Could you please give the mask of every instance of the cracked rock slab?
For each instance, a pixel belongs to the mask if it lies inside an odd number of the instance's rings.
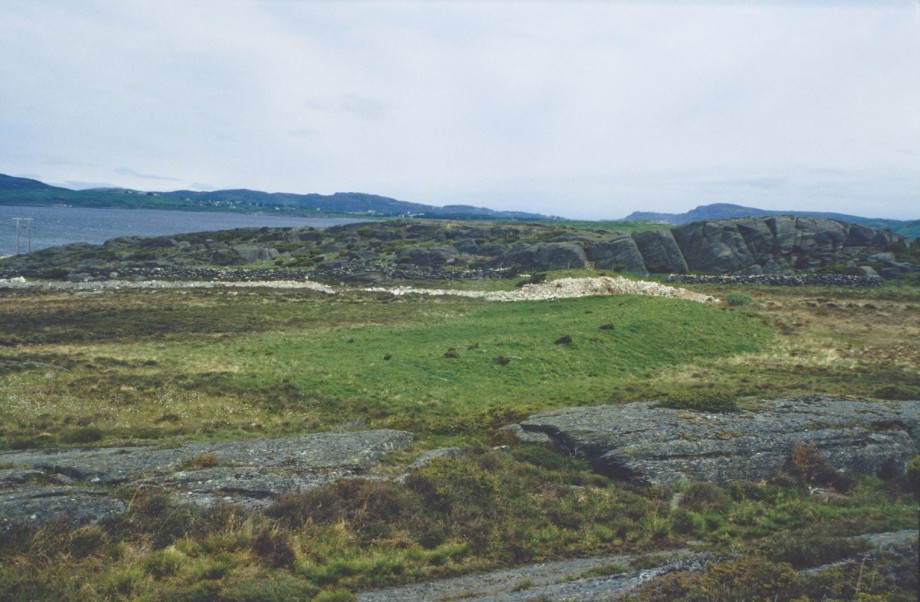
[[[82,487],[58,486],[30,486],[10,491],[0,491],[0,533],[13,527],[21,525],[45,523],[56,518],[63,518],[75,524],[83,524],[96,521],[109,514],[125,510],[125,503],[102,490]]]
[[[920,401],[875,401],[842,399],[816,395],[803,397],[759,402],[754,410],[717,414],[662,408],[651,402],[560,409],[536,414],[519,424],[524,433],[546,434],[556,446],[589,460],[594,470],[611,477],[644,484],[663,485],[689,481],[726,482],[736,480],[757,480],[770,478],[779,473],[797,444],[814,445],[836,469],[845,472],[878,473],[883,467],[903,470],[908,460],[918,453],[920,445]]]
[[[149,446],[54,450],[32,450],[0,453],[0,465],[8,466],[0,472],[0,530],[31,522],[43,522],[59,514],[69,515],[75,522],[92,522],[109,513],[124,510],[124,505],[109,489],[118,485],[164,490],[179,499],[200,504],[233,503],[252,508],[264,507],[280,495],[295,493],[339,479],[362,475],[385,453],[408,446],[414,436],[406,431],[378,430],[337,433],[318,433],[287,438],[185,443],[172,448]]]

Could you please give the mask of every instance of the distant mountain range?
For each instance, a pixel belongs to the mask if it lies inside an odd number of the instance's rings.
[[[634,212],[618,221],[651,221],[666,224],[682,224],[705,220],[726,219],[742,217],[763,217],[775,215],[788,215],[804,217],[817,217],[880,228],[886,228],[896,233],[911,239],[920,237],[920,220],[907,221],[877,218],[870,218],[852,215],[828,212],[792,211],[783,211],[767,210],[726,203],[715,203],[717,204],[702,205],[684,213]]]
[[[540,214],[512,211],[497,211],[486,208],[463,205],[434,206],[397,200],[392,198],[371,194],[348,192],[329,195],[313,194],[275,193],[243,189],[223,190],[207,192],[183,190],[164,192],[149,192],[120,188],[102,188],[83,190],[74,190],[49,185],[36,180],[0,174],[0,204],[11,205],[69,206],[95,208],[123,208],[204,211],[271,212],[312,217],[331,216],[391,217],[404,216],[444,219],[488,219],[539,220],[561,219]]]
[[[384,217],[407,216],[425,218],[469,220],[559,220],[563,218],[533,213],[495,210],[467,205],[435,206],[403,201],[378,195],[352,192],[341,192],[328,195],[315,194],[275,193],[243,189],[221,190],[208,192],[183,190],[164,192],[153,192],[119,188],[101,188],[85,190],[75,190],[49,185],[37,180],[0,174],[0,205],[25,205],[178,210],[195,211],[227,211],[245,213],[272,213],[313,217],[337,216]],[[835,213],[796,211],[772,211],[732,204],[720,203],[701,206],[682,214],[645,212],[635,212],[619,221],[649,221],[675,225],[704,220],[785,215],[828,218],[850,223],[888,229],[909,239],[920,238],[920,220],[906,221],[865,217]]]

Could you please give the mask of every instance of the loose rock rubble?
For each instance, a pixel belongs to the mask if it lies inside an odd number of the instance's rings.
[[[396,295],[418,294],[431,295],[450,295],[484,299],[494,301],[526,301],[571,298],[596,295],[604,295],[627,294],[675,298],[706,303],[719,301],[714,297],[691,292],[685,289],[672,287],[654,282],[632,280],[621,277],[605,277],[592,278],[565,278],[537,284],[527,284],[514,291],[472,291],[441,289],[422,289],[410,287],[398,287],[390,288],[376,287],[363,290],[379,292],[386,292]]]
[[[52,290],[88,291],[130,289],[183,289],[206,288],[259,288],[304,289],[330,294],[350,290],[386,293],[398,296],[411,295],[458,296],[496,301],[523,301],[571,298],[594,295],[629,294],[675,298],[707,303],[719,301],[713,297],[653,282],[632,280],[622,277],[566,278],[538,284],[527,284],[514,291],[486,291],[418,288],[405,286],[350,289],[346,287],[333,287],[312,281],[270,280],[235,282],[211,281],[174,281],[156,280],[134,281],[116,280],[75,282],[33,281],[21,277],[8,280],[0,280],[0,288]]]

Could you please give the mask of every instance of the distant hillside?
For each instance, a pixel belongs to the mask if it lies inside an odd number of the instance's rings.
[[[402,201],[387,197],[365,193],[343,192],[327,195],[316,194],[274,193],[243,189],[209,191],[191,191],[149,192],[119,188],[106,188],[79,190],[50,186],[39,181],[0,174],[0,205],[61,205],[92,208],[118,208],[202,211],[227,211],[249,213],[270,211],[280,213],[313,217],[326,216],[373,216],[386,217],[405,216],[441,219],[490,219],[551,220],[556,218],[539,214],[509,211],[497,211],[486,208],[463,205],[450,205],[442,207]]]
[[[21,178],[0,174],[0,191],[15,191],[56,190],[66,190],[51,186],[36,180],[25,178]]]
[[[817,217],[880,228],[887,228],[900,235],[910,239],[920,237],[920,220],[906,221],[864,217],[830,212],[784,211],[767,210],[726,203],[701,205],[683,214],[647,212],[633,212],[620,221],[652,221],[668,224],[682,224],[705,220],[738,218],[739,217],[762,217],[776,215],[789,215],[801,217]]]

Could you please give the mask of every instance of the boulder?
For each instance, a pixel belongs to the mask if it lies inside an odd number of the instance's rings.
[[[796,221],[794,217],[788,216],[776,216],[774,217],[769,217],[764,220],[774,237],[777,252],[783,255],[787,255],[791,253],[795,244],[796,234]]]
[[[736,271],[755,264],[755,258],[734,222],[695,222],[672,229],[672,233],[690,270],[694,271],[723,273]]]
[[[240,257],[244,263],[249,263],[261,260],[268,260],[277,258],[280,255],[276,249],[268,247],[262,247],[246,245],[237,245],[232,248]]]
[[[459,254],[458,250],[452,245],[443,245],[445,246],[421,247],[413,247],[400,251],[399,257],[419,266],[441,266],[454,262]]]
[[[741,219],[732,220],[739,233],[753,256],[759,259],[767,256],[771,256],[778,251],[778,247],[775,235],[765,220],[756,218],[739,218]]]
[[[534,269],[573,268],[584,269],[587,261],[583,246],[580,242],[555,242],[536,245]]]
[[[834,253],[842,249],[848,233],[847,225],[838,221],[820,218],[801,217],[796,219],[795,228],[795,237],[792,252],[804,254],[827,253]]]
[[[554,243],[526,244],[516,244],[509,250],[488,263],[488,267],[497,268],[517,266],[525,270],[541,270],[575,268],[584,268],[587,260],[584,248],[577,242],[556,242]]]
[[[620,236],[609,241],[593,245],[586,249],[587,259],[595,263],[595,268],[619,271],[625,271],[642,275],[648,275],[643,258],[632,236]]]
[[[654,230],[633,234],[634,241],[642,256],[644,265],[649,272],[658,273],[687,273],[689,269],[679,247],[670,230]]]
[[[754,410],[715,414],[659,407],[653,402],[560,409],[536,414],[519,424],[523,431],[546,434],[559,448],[588,459],[594,470],[608,476],[643,484],[664,485],[687,481],[719,482],[769,479],[781,472],[796,445],[812,445],[838,470],[846,472],[877,473],[883,470],[904,469],[908,460],[918,453],[920,442],[920,400],[889,402],[840,399],[821,396],[805,397],[759,402]]]

